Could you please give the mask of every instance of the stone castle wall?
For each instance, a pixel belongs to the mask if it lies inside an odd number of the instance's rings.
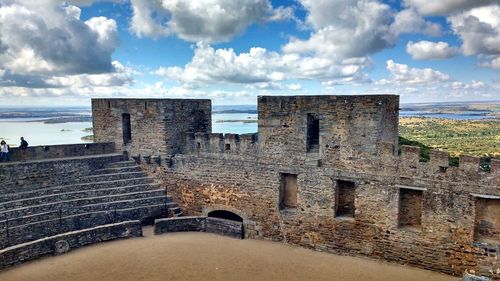
[[[146,155],[171,154],[180,152],[179,149],[183,147],[184,133],[189,132],[211,132],[211,100],[165,99],[92,99],[94,142],[105,142],[110,141],[115,142],[118,150],[126,150],[132,155]],[[124,140],[124,123],[124,115],[129,115],[130,139],[126,144]]]
[[[73,144],[55,145],[29,146],[25,151],[25,160],[38,160],[55,158],[59,158],[83,156],[114,153],[115,151],[115,146],[114,142],[104,142],[100,143]],[[21,149],[17,147],[10,148],[9,155],[10,161],[18,161],[22,160]]]
[[[449,167],[447,152],[432,151],[430,162],[419,162],[419,147],[403,146],[401,155],[397,155],[398,98],[394,96],[318,97],[259,97],[259,133],[245,135],[201,133],[184,133],[182,153],[155,156],[159,161],[143,162],[143,167],[163,182],[167,191],[188,215],[202,215],[205,209],[235,210],[256,225],[245,226],[246,237],[261,237],[333,253],[367,256],[459,275],[466,270],[473,270],[484,275],[498,277],[500,246],[498,212],[500,196],[500,160],[492,159],[491,172],[480,171],[479,158],[465,156],[460,158],[459,167]],[[319,135],[318,142],[310,144],[311,122],[318,119]]]
[[[259,97],[258,103],[259,113],[259,156],[294,165],[302,163],[307,159],[321,159],[325,164],[336,160],[359,159],[377,154],[377,144],[383,141],[392,143],[396,146],[398,139],[398,112],[399,100],[398,96],[378,95],[368,96],[268,96]],[[319,120],[319,143],[316,149],[307,150],[308,115],[314,115]]]

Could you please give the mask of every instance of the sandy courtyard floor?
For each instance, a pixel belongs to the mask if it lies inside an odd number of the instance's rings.
[[[252,240],[240,240],[203,233],[178,233],[116,241],[81,248],[60,256],[49,257],[14,267],[0,272],[0,280],[7,281],[37,280],[42,281],[68,280],[72,281],[89,280],[118,280],[122,281],[135,280],[260,280],[330,280],[355,281],[353,280],[408,281],[434,280],[439,281],[458,280],[458,278],[419,269],[360,258],[338,256],[272,242]]]

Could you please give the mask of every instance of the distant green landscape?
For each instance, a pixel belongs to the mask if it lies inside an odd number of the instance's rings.
[[[434,118],[416,117],[400,118],[399,135],[406,140],[418,142],[428,147],[446,150],[454,157],[465,154],[469,155],[485,157],[500,157],[500,120],[457,120]]]
[[[430,149],[439,149],[446,150],[450,155],[450,165],[454,166],[458,166],[458,156],[463,155],[468,155],[481,157],[481,167],[486,171],[490,169],[490,164],[491,158],[500,158],[500,120],[457,120],[436,118],[416,117],[411,117],[407,118],[401,118],[399,122],[399,145],[408,145],[419,146],[421,149],[420,161],[428,161]]]

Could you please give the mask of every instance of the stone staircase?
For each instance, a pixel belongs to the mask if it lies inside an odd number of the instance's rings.
[[[157,218],[182,216],[182,211],[178,206],[152,178],[148,177],[134,161],[115,161],[104,165],[101,169],[90,171],[86,175],[65,178],[63,185],[42,187],[36,186],[23,188],[21,192],[0,193],[0,249],[19,244],[63,233],[80,230],[106,224],[111,224],[123,221],[138,220],[145,224],[151,222]]]

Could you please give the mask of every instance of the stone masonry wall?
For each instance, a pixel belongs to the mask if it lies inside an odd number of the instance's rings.
[[[204,232],[213,233],[240,239],[243,238],[243,223],[224,219],[201,216],[190,216],[186,217],[155,219],[155,225],[154,232],[156,235],[160,234],[176,232],[184,232],[188,231],[195,232]]]
[[[359,159],[368,156],[376,155],[378,149],[377,144],[382,141],[397,144],[398,136],[398,110],[399,100],[397,96],[383,95],[367,96],[269,96],[259,97],[258,103],[259,111],[259,157],[265,157],[294,165],[300,164],[305,161],[322,159],[324,163],[338,160]],[[307,114],[315,114],[319,119],[320,132],[318,153],[306,153]]]
[[[114,142],[107,142],[105,143],[92,143],[80,144],[58,145],[30,146],[25,150],[26,156],[26,160],[33,160],[57,158],[72,157],[92,155],[115,153],[115,146]],[[13,147],[9,152],[9,156],[11,161],[21,161],[21,150],[17,147]]]
[[[22,162],[0,163],[0,194],[19,192],[58,185],[73,183],[76,178],[90,174],[91,171],[102,168],[108,163],[119,161],[123,160],[123,155],[117,154],[111,154],[107,155],[85,156],[60,159],[51,159]]]
[[[475,216],[476,193],[488,194],[500,197],[497,183],[499,174],[498,161],[494,161],[497,168],[489,173],[478,172],[477,182],[461,175],[463,167],[451,167],[444,173],[440,172],[426,178],[402,176],[404,157],[398,158],[394,173],[367,171],[348,172],[329,167],[318,167],[298,166],[292,169],[287,165],[261,162],[257,159],[244,159],[236,156],[206,154],[202,155],[175,155],[169,168],[165,165],[150,170],[163,181],[169,193],[188,215],[201,215],[204,208],[223,206],[241,211],[254,221],[264,238],[280,241],[328,252],[369,256],[453,274],[460,275],[466,270],[474,270],[482,274],[493,276],[500,266],[498,255],[500,251],[499,241],[492,243],[484,243],[474,240]],[[422,188],[422,205],[421,226],[412,228],[400,227],[398,222],[399,214],[400,190],[407,188]],[[355,213],[353,218],[335,217],[335,188],[337,179],[355,182]],[[280,173],[297,173],[298,182],[297,207],[279,210]],[[418,167],[428,167],[431,163],[417,163]],[[373,158],[374,163],[378,163],[379,159]]]
[[[495,233],[496,222],[482,210],[497,210],[494,203],[485,208],[476,208],[479,197],[500,200],[500,160],[493,159],[491,172],[484,172],[479,169],[479,157],[460,156],[459,167],[449,167],[447,152],[431,151],[429,162],[419,162],[419,147],[403,146],[401,156],[397,155],[398,98],[393,96],[313,96],[309,97],[259,97],[259,135],[236,136],[205,133],[186,133],[183,139],[185,144],[181,154],[154,156],[162,161],[143,162],[143,167],[152,175],[163,182],[167,191],[188,215],[202,215],[205,209],[233,210],[241,217],[254,222],[252,235],[328,252],[353,255],[362,255],[459,275],[468,270],[498,278],[500,270],[500,241],[477,241],[475,237],[476,221],[483,221],[481,225],[494,225],[486,231]],[[280,190],[282,174],[297,175],[297,206],[280,209]],[[344,198],[349,201],[354,197],[354,213],[350,210],[348,216],[336,216],[339,195],[337,185],[341,181],[354,183],[354,193]],[[420,223],[407,228],[400,224],[401,197],[408,190],[422,192],[420,205],[417,197],[412,196],[405,206],[415,217],[420,213]],[[319,117],[319,152],[306,152],[308,113]]]
[[[48,254],[60,254],[68,251],[72,249],[81,247],[90,244],[102,242],[117,239],[121,239],[142,236],[142,229],[140,221],[127,221],[114,224],[105,225],[83,230],[75,231],[62,234],[22,244],[0,250],[0,269],[19,263],[35,259]]]
[[[94,140],[98,142],[109,141],[115,142],[119,151],[126,150],[132,155],[153,155],[178,153],[184,145],[184,136],[186,132],[211,132],[211,100],[181,99],[92,99],[92,105]],[[128,144],[124,144],[123,137],[122,118],[123,114],[130,114],[131,140]]]

